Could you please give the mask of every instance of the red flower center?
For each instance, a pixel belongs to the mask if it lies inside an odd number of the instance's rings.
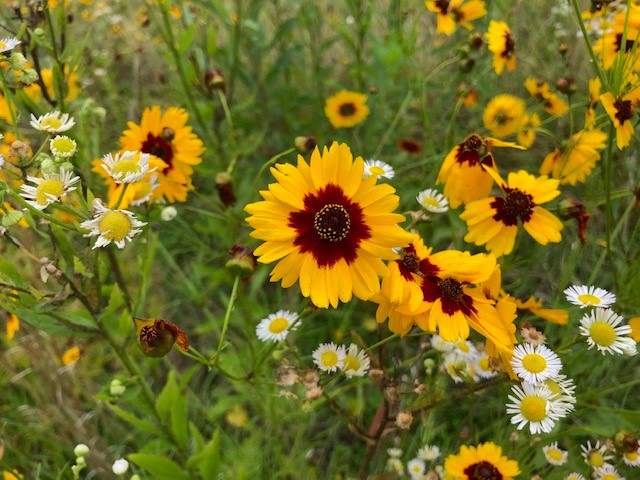
[[[319,266],[331,267],[342,258],[349,264],[356,260],[360,243],[371,237],[370,228],[365,224],[362,208],[347,197],[340,186],[333,184],[329,184],[325,187],[320,189],[314,194],[307,194],[304,199],[304,209],[299,211],[290,213],[288,225],[296,230],[297,236],[293,244],[300,247],[300,253],[311,253]]]
[[[504,478],[500,472],[495,466],[488,462],[483,461],[478,463],[473,464],[468,467],[463,471],[466,476],[468,480],[501,480]]]
[[[447,0],[437,0],[433,3],[435,3],[435,7],[439,10],[442,15],[446,15],[448,11],[449,5],[449,1]]]
[[[163,134],[156,136],[150,133],[149,132],[146,139],[143,143],[140,149],[143,153],[151,154],[161,159],[169,165],[168,170],[170,170],[172,166],[172,161],[174,156],[174,152],[172,147],[170,138],[163,137]],[[163,132],[168,129],[164,128]]]
[[[489,205],[497,211],[493,217],[496,221],[500,221],[509,226],[517,225],[519,217],[523,223],[529,222],[535,206],[532,196],[518,189],[505,188],[505,198],[495,197],[493,202]]]
[[[478,311],[473,304],[473,299],[464,292],[462,283],[453,277],[449,277],[442,279],[432,276],[424,278],[422,285],[423,296],[425,301],[433,302],[440,298],[442,306],[442,311],[446,314],[451,316],[460,310],[465,316],[470,316]]]
[[[414,273],[418,273],[420,265],[420,261],[415,251],[409,251],[405,250],[402,260],[403,265],[405,266],[408,271]]]
[[[504,37],[505,43],[504,50],[501,54],[502,57],[505,58],[509,59],[510,58],[514,55],[515,51],[515,43],[512,36],[511,36],[510,32],[506,32],[504,33]]]
[[[615,116],[622,125],[625,121],[630,120],[633,116],[634,112],[632,102],[629,100],[620,100],[613,103],[616,110]]]
[[[347,103],[340,105],[339,110],[340,115],[348,117],[348,116],[352,116],[356,111],[356,106],[352,103]]]

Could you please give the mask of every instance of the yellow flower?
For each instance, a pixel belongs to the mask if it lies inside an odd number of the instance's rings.
[[[392,248],[406,246],[412,237],[396,224],[405,218],[392,212],[400,204],[394,189],[386,183],[377,185],[374,175],[363,179],[364,162],[360,156],[354,160],[348,145],[334,142],[329,150],[325,147],[321,155],[317,147],[312,154],[309,164],[299,155],[297,167],[290,164],[278,164],[270,170],[278,182],[269,185],[268,189],[260,192],[265,200],[247,205],[245,209],[251,216],[245,220],[254,228],[250,235],[265,242],[254,251],[261,263],[278,262],[271,273],[271,281],[282,281],[282,287],[287,288],[299,281],[301,292],[317,306],[323,308],[350,301],[353,295],[366,300],[380,290],[379,276],[387,270],[382,260],[397,258]]]
[[[158,186],[151,194],[151,200],[163,197],[170,203],[186,201],[188,192],[194,188],[191,179],[194,165],[198,165],[202,160],[201,156],[205,150],[202,140],[192,132],[192,128],[186,125],[189,117],[184,109],[174,107],[170,107],[163,114],[159,106],[145,109],[139,125],[133,122],[128,123],[128,130],[124,131],[120,139],[121,150],[138,151],[157,157],[165,163],[168,167],[157,171]],[[155,165],[151,160],[150,165]]]
[[[522,129],[518,132],[517,137],[518,144],[525,148],[530,148],[533,144],[535,140],[536,136],[536,130],[540,125],[541,123],[539,115],[537,113],[533,113],[527,116],[527,120],[525,124]]]
[[[506,66],[508,71],[513,71],[516,65],[515,58],[515,44],[509,28],[505,22],[491,20],[489,26],[487,33],[485,35],[488,45],[488,49],[494,54],[493,63],[494,69],[499,76]]]
[[[640,88],[636,88],[616,99],[611,92],[606,92],[600,96],[600,100],[605,110],[616,128],[616,144],[620,150],[629,145],[634,132],[634,128],[631,120],[634,115],[635,109],[640,103]]]
[[[492,138],[484,138],[477,134],[471,134],[461,143],[448,153],[442,165],[437,178],[437,184],[444,183],[444,194],[450,204],[451,208],[456,208],[461,205],[488,196],[493,183],[492,177],[486,172],[485,168],[496,169],[495,163],[491,149],[493,146],[500,147],[509,147],[522,149],[522,147],[512,142],[506,142]]]
[[[10,316],[6,324],[6,331],[7,339],[12,341],[15,336],[15,333],[20,329],[20,325],[18,317],[14,314],[10,314]]]
[[[562,325],[566,325],[568,322],[568,311],[561,309],[548,309],[542,308],[542,299],[538,300],[532,295],[527,301],[523,301],[517,298],[512,298],[519,310],[527,310],[534,315],[552,323]]]
[[[563,116],[568,112],[569,108],[565,102],[559,98],[557,94],[551,92],[548,84],[541,80],[537,80],[529,77],[524,84],[531,95],[535,98],[542,101],[543,108],[550,114],[556,116]]]
[[[365,120],[369,113],[369,108],[366,104],[367,96],[363,94],[345,90],[342,90],[332,96],[327,98],[324,109],[326,115],[333,127],[337,128],[344,127],[348,128],[353,127]]]
[[[483,17],[487,12],[484,1],[478,0],[471,0],[466,3],[462,0],[438,0],[432,1],[428,0],[424,3],[429,10],[438,14],[437,19],[437,33],[442,33],[446,35],[451,35],[456,29],[456,23],[469,30],[473,30],[473,26],[468,22]]]
[[[631,328],[632,330],[630,334],[629,335],[635,342],[640,343],[640,317],[633,317],[629,320],[628,324]]]
[[[525,102],[521,99],[512,95],[506,94],[502,94],[495,97],[489,101],[484,111],[483,116],[484,126],[489,129],[492,135],[498,138],[506,137],[517,132],[527,124],[528,119],[525,108]]]
[[[585,129],[590,129],[594,127],[596,118],[595,109],[599,102],[601,91],[601,83],[598,77],[589,80],[589,104],[585,113]]]
[[[444,468],[447,474],[452,476],[456,480],[469,480],[492,479],[511,480],[520,474],[518,463],[514,460],[512,460],[502,454],[502,448],[491,442],[487,442],[476,446],[461,446],[459,453],[449,455],[445,460]]]
[[[249,417],[247,412],[242,405],[236,404],[228,410],[225,415],[225,419],[227,423],[233,427],[240,429],[246,427],[247,423],[248,425]]]
[[[61,358],[63,365],[67,366],[76,362],[77,362],[80,357],[81,352],[79,347],[75,346],[66,350],[63,354]]]
[[[600,150],[606,146],[607,135],[603,132],[599,130],[582,130],[571,137],[564,148],[557,148],[546,156],[540,168],[540,173],[544,175],[551,175],[552,178],[559,179],[561,184],[569,184],[574,185],[579,182],[584,182],[595,166],[596,162],[600,159]]]
[[[545,245],[550,242],[560,242],[563,223],[555,215],[539,205],[549,202],[560,194],[558,189],[559,181],[543,176],[537,178],[523,170],[509,174],[507,183],[491,172],[504,193],[504,197],[491,197],[469,203],[460,217],[466,222],[469,230],[464,240],[479,245],[486,245],[486,248],[497,256],[508,255],[513,249],[518,228],[519,220],[525,229],[538,243]]]

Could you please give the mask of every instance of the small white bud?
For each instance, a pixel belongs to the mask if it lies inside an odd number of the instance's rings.
[[[162,210],[161,215],[161,219],[164,221],[170,221],[174,219],[177,215],[177,210],[175,207],[171,206],[167,206]]]
[[[126,459],[123,458],[116,460],[113,465],[112,468],[113,473],[117,475],[123,475],[127,471],[129,467],[129,463]]]
[[[86,456],[89,452],[90,451],[89,447],[85,444],[78,444],[74,449],[74,454],[78,457],[82,457]]]

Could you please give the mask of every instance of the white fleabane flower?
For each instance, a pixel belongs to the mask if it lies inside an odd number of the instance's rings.
[[[559,448],[557,442],[553,442],[553,443],[542,448],[543,452],[548,463],[555,466],[560,466],[565,465],[568,461],[568,452]]]
[[[418,452],[417,457],[425,461],[433,461],[438,458],[440,454],[440,450],[438,446],[434,445],[427,444],[420,448]]]
[[[414,458],[407,463],[407,471],[413,479],[414,478],[419,477],[423,475],[426,467],[425,463],[422,459],[418,458]]]
[[[34,114],[31,114],[31,121],[30,123],[32,127],[38,130],[53,133],[58,133],[66,131],[73,127],[75,124],[75,120],[66,113],[63,114],[58,111],[54,111],[36,118]]]
[[[146,153],[142,153],[137,151],[124,151],[126,152],[112,154],[108,153],[102,157],[102,167],[106,172],[117,184],[124,183],[133,183],[141,180],[150,172],[157,168],[149,169],[150,154]]]
[[[568,301],[583,308],[588,306],[601,307],[607,307],[616,302],[616,295],[605,290],[594,286],[588,286],[584,285],[580,286],[573,285],[564,290],[564,292]]]
[[[596,442],[594,446],[592,446],[589,440],[586,445],[581,445],[582,455],[586,464],[595,469],[609,465],[607,461],[612,459],[614,456],[607,452],[607,448],[606,445],[601,445],[599,440]]]
[[[631,327],[627,325],[620,325],[623,320],[622,317],[609,309],[601,308],[596,308],[582,317],[579,328],[581,335],[586,336],[589,349],[596,347],[603,355],[607,353],[627,354],[631,351],[636,349],[636,343],[628,334],[632,331]]]
[[[73,172],[60,169],[59,173],[45,174],[41,177],[36,177],[28,176],[26,180],[36,185],[23,184],[21,187],[21,195],[30,205],[39,210],[43,210],[51,204],[58,201],[72,191],[76,189],[74,185],[81,179],[77,176],[73,177]]]
[[[594,480],[626,480],[626,478],[619,473],[616,468],[612,465],[607,464],[594,470]]]
[[[564,480],[586,480],[584,476],[582,474],[574,472],[573,472],[564,477]]]
[[[156,174],[151,174],[149,178],[139,182],[135,186],[135,196],[130,200],[129,204],[132,206],[138,206],[148,202],[151,198],[151,196],[155,189],[159,186],[158,177]],[[171,221],[177,214],[177,210],[172,206],[166,206],[161,213],[161,217],[163,221]],[[171,212],[175,214],[172,217],[167,219],[166,216],[171,214],[165,212]]]
[[[0,53],[3,53],[13,49],[14,48],[22,42],[15,37],[11,38],[12,37],[8,37],[0,40]]]
[[[511,388],[514,395],[507,396],[512,403],[507,404],[507,414],[515,414],[511,419],[511,423],[517,425],[517,429],[520,430],[528,424],[531,434],[547,433],[552,430],[557,420],[562,416],[555,408],[552,392],[546,385],[542,384],[535,386],[524,381],[521,386],[515,385]]]
[[[640,467],[640,447],[636,451],[630,452],[626,452],[622,453],[622,457],[623,461],[627,466],[636,467]]]
[[[139,221],[132,212],[125,210],[112,210],[105,206],[100,200],[96,199],[94,202],[95,213],[92,219],[81,223],[81,227],[90,231],[84,237],[99,236],[93,248],[93,249],[106,246],[111,243],[115,243],[118,248],[124,248],[127,241],[131,241],[133,237],[142,231],[139,227],[146,225],[146,222]]]
[[[432,347],[441,352],[445,353],[453,351],[456,347],[455,346],[455,342],[451,342],[444,340],[439,334],[434,334],[431,338],[431,343]]]
[[[286,310],[280,310],[269,315],[260,321],[256,328],[256,334],[259,339],[265,341],[277,341],[284,340],[290,332],[294,330],[298,327],[299,323],[297,323],[298,317],[296,313]]]
[[[369,369],[370,363],[370,359],[364,350],[359,350],[357,346],[352,343],[347,350],[343,362],[342,369],[348,379],[357,376],[364,376]]]
[[[562,367],[560,359],[554,352],[544,345],[535,346],[527,343],[515,346],[511,362],[514,372],[523,380],[534,385],[558,374]]]
[[[392,167],[386,163],[379,160],[370,159],[370,160],[365,161],[363,176],[363,179],[373,175],[377,178],[382,177],[389,179],[393,178],[395,173]]]
[[[51,152],[55,157],[62,158],[69,158],[73,156],[77,150],[77,143],[72,139],[65,135],[58,135],[50,140],[50,148]]]
[[[435,189],[427,189],[419,192],[416,198],[419,204],[426,210],[432,213],[445,213],[449,208],[449,203],[442,193],[440,193]]]
[[[490,357],[484,352],[480,353],[474,363],[474,370],[480,377],[485,379],[497,377],[498,373],[493,367]]]
[[[122,458],[115,461],[112,466],[112,470],[114,474],[118,475],[122,475],[127,472],[128,468],[129,468],[129,464],[127,460],[123,458]]]
[[[330,343],[322,344],[314,351],[312,355],[314,362],[320,370],[330,373],[332,373],[343,367],[343,362],[346,354],[344,345],[337,346],[332,342]]]

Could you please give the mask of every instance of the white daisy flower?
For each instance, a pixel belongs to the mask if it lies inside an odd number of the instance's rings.
[[[363,349],[358,352],[358,347],[352,343],[349,347],[343,360],[342,369],[348,379],[357,376],[364,376],[370,368],[370,359]]]
[[[76,189],[73,185],[81,179],[77,176],[73,177],[73,172],[60,169],[59,173],[47,174],[43,174],[43,177],[36,177],[28,176],[26,180],[35,184],[35,185],[22,184],[21,189],[22,193],[20,194],[30,205],[39,210],[43,210],[48,206],[66,196],[67,193]]]
[[[115,243],[118,248],[124,248],[127,241],[131,241],[133,237],[142,231],[139,227],[146,225],[146,222],[142,222],[136,219],[135,215],[131,212],[127,210],[113,210],[108,208],[97,198],[94,202],[95,213],[93,218],[80,224],[81,227],[90,231],[84,237],[99,236],[93,248],[93,249],[106,246],[111,243]]]
[[[582,475],[578,473],[574,472],[573,472],[564,477],[564,480],[586,480],[586,478]]]
[[[560,374],[544,380],[542,383],[548,387],[553,394],[554,405],[556,406],[556,411],[563,412],[563,416],[575,410],[576,399],[574,393],[576,388],[572,379],[566,377],[566,375]]]
[[[626,478],[619,474],[616,468],[612,465],[606,464],[601,467],[595,468],[594,475],[594,480],[626,480]]]
[[[370,160],[365,161],[364,169],[363,178],[366,178],[370,176],[379,177],[383,177],[388,179],[392,179],[395,173],[393,168],[388,164],[379,160],[370,159]]]
[[[438,334],[434,334],[431,338],[431,345],[437,350],[441,352],[445,353],[453,351],[456,347],[454,342],[450,342],[445,340]]]
[[[103,156],[101,166],[112,179],[117,183],[133,183],[142,180],[148,173],[156,170],[156,167],[149,169],[150,154],[146,153],[142,153],[137,151],[125,151],[125,152],[113,154],[109,153]]]
[[[403,452],[403,450],[399,448],[388,448],[387,451],[387,453],[390,457],[395,458],[400,458]]]
[[[635,467],[639,467],[640,465],[640,449],[639,447],[636,451],[632,452],[628,452],[622,453],[622,458],[624,463],[628,466]]]
[[[443,365],[446,371],[454,381],[456,383],[464,383],[463,375],[467,372],[467,363],[463,360],[457,357],[454,353],[450,352],[444,356]]]
[[[0,53],[3,53],[13,49],[14,48],[22,42],[15,37],[11,38],[9,37],[0,40]]]
[[[544,345],[535,346],[525,343],[516,346],[513,351],[511,363],[515,373],[523,380],[534,385],[558,374],[562,367],[560,359],[554,352]]]
[[[513,402],[507,405],[507,414],[515,414],[511,419],[511,424],[517,424],[517,429],[520,430],[528,424],[531,434],[547,433],[552,430],[556,422],[561,416],[554,407],[553,395],[550,389],[543,384],[537,385],[533,385],[527,382],[523,382],[521,386],[515,385],[511,388],[514,395],[507,396]]]
[[[129,203],[132,206],[138,206],[148,202],[150,199],[153,192],[159,186],[158,175],[153,174],[149,176],[149,178],[135,183],[135,194],[133,198]],[[170,208],[177,214],[175,207],[170,206],[163,209],[162,214],[168,208]],[[175,215],[167,220],[165,219],[165,215],[161,214],[161,218],[166,221],[171,220],[176,217]]]
[[[573,285],[564,290],[564,292],[568,301],[583,308],[588,306],[601,307],[607,307],[616,302],[616,295],[605,290],[594,286],[588,286],[584,285],[580,286]]]
[[[587,338],[589,349],[595,347],[604,354],[608,353],[615,354],[613,353],[623,354],[636,346],[635,341],[631,338],[627,336],[632,330],[630,326],[626,325],[619,325],[624,320],[621,316],[609,309],[601,308],[597,308],[585,314],[580,321],[580,333]]]
[[[592,448],[591,443],[589,440],[586,445],[581,445],[582,454],[581,454],[587,464],[593,468],[598,468],[610,465],[606,462],[614,457],[608,451],[606,445],[600,445],[600,441],[597,441]]]
[[[337,346],[333,342],[325,344],[320,344],[318,348],[312,353],[313,360],[320,370],[330,373],[342,368],[344,359],[346,355],[345,350],[345,346],[343,345]]]
[[[433,213],[445,213],[449,208],[449,203],[442,193],[440,193],[435,189],[428,189],[418,193],[416,198],[419,204],[426,210]]]
[[[418,458],[414,458],[407,463],[407,471],[412,478],[418,477],[423,475],[426,467],[425,463],[422,459]]]
[[[485,379],[492,378],[496,377],[499,373],[493,369],[491,360],[489,356],[483,351],[476,359],[474,365],[474,370],[480,377]]]
[[[5,160],[4,156],[0,153],[0,167],[4,166]]]
[[[477,349],[469,340],[458,339],[454,344],[454,348],[452,351],[458,358],[467,362],[475,362],[479,354]]]
[[[563,450],[559,448],[557,442],[553,442],[553,443],[542,448],[543,452],[548,463],[555,466],[560,466],[565,465],[568,461],[568,451]]]
[[[398,475],[403,475],[404,473],[404,465],[402,461],[398,458],[388,458],[387,463],[386,470],[394,472]]]
[[[256,334],[259,339],[263,341],[280,341],[286,338],[290,331],[294,331],[299,326],[297,313],[286,310],[278,310],[278,311],[269,315],[260,321],[256,328]]]
[[[51,152],[55,157],[64,158],[70,158],[76,153],[77,149],[77,143],[72,139],[65,135],[58,135],[50,140],[50,148]]]
[[[58,133],[66,131],[73,127],[75,124],[75,120],[66,113],[63,114],[58,111],[54,111],[36,118],[34,114],[31,114],[31,121],[30,123],[32,127],[38,130],[53,133]]]
[[[433,461],[438,458],[440,454],[440,450],[438,446],[432,445],[427,444],[418,450],[417,457],[425,461]]]

